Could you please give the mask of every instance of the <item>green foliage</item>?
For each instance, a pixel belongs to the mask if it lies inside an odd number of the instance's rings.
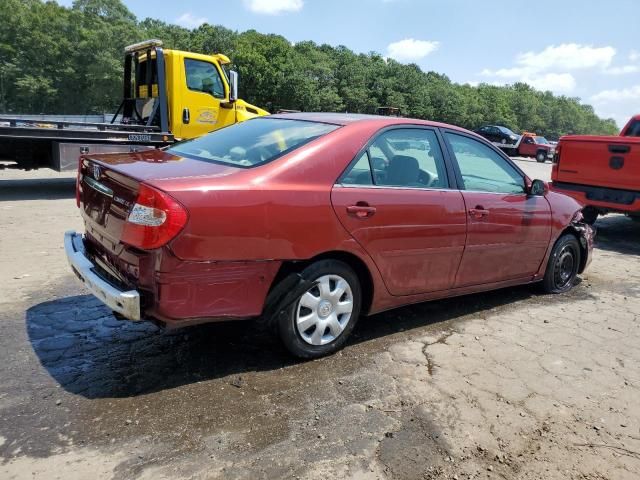
[[[0,0],[0,97],[0,112],[78,114],[115,111],[120,102],[122,75],[123,48],[128,44],[150,38],[162,38],[166,47],[205,53],[223,52],[231,58],[240,75],[240,95],[246,100],[269,110],[292,109],[307,111],[338,111],[374,113],[377,106],[396,106],[407,116],[441,121],[473,129],[485,124],[505,125],[515,131],[533,131],[554,138],[570,133],[615,134],[618,129],[614,121],[600,119],[590,106],[581,104],[579,99],[538,91],[523,83],[502,87],[483,84],[476,87],[456,84],[443,74],[424,72],[416,65],[404,65],[375,53],[357,54],[343,46],[318,45],[312,42],[291,43],[282,36],[262,34],[253,30],[239,33],[220,26],[204,25],[191,30],[152,19],[139,20],[118,0],[76,0],[71,8],[65,8],[52,1],[34,0]]]

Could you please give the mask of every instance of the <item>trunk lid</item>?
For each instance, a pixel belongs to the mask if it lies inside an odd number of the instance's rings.
[[[583,185],[599,186],[617,189],[640,191],[640,138],[612,136],[568,136],[561,138],[559,143],[560,154],[553,181]]]
[[[79,189],[78,194],[79,204],[85,225],[88,251],[96,262],[110,275],[125,283],[133,283],[138,279],[140,262],[145,253],[121,243],[125,223],[137,199],[141,183],[145,183],[162,189],[160,180],[202,176],[224,176],[240,170],[231,166],[225,166],[172,155],[157,149],[138,153],[94,155],[82,157],[79,166]]]

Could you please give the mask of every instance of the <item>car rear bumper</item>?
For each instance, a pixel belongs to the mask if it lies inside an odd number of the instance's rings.
[[[65,233],[64,241],[65,251],[69,263],[76,276],[80,279],[93,295],[114,311],[128,319],[136,321],[141,320],[140,293],[135,290],[124,291],[113,285],[104,279],[96,273],[96,265],[86,256],[85,251],[83,236],[75,231],[69,231]]]

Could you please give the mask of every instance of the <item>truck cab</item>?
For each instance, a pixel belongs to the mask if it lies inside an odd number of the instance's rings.
[[[0,168],[36,169],[45,167],[60,171],[77,170],[78,159],[81,154],[108,153],[128,153],[167,146],[178,140],[194,138],[226,126],[269,113],[238,98],[238,74],[224,69],[231,61],[223,54],[207,55],[163,48],[160,40],[147,40],[125,48],[122,101],[109,123],[94,123],[51,120],[29,120],[17,117],[0,118],[0,158],[16,162],[8,165],[1,163]]]
[[[640,115],[635,115],[637,116],[632,117],[622,130],[619,136],[628,137],[640,137]]]
[[[154,125],[171,132],[177,139],[188,139],[198,137],[214,130],[257,116],[268,115],[266,111],[237,98],[237,74],[232,71],[228,74],[224,67],[231,62],[225,54],[207,55],[184,51],[161,48],[162,42],[154,39],[126,47],[123,103],[118,111],[123,111],[122,123]]]

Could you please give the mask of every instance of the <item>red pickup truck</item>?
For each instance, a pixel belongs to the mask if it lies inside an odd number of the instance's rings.
[[[561,137],[556,149],[552,171],[552,189],[570,195],[584,205],[583,213],[585,222],[594,223],[599,215],[613,212],[624,213],[636,220],[640,220],[640,114],[630,120],[618,136],[567,136]]]

